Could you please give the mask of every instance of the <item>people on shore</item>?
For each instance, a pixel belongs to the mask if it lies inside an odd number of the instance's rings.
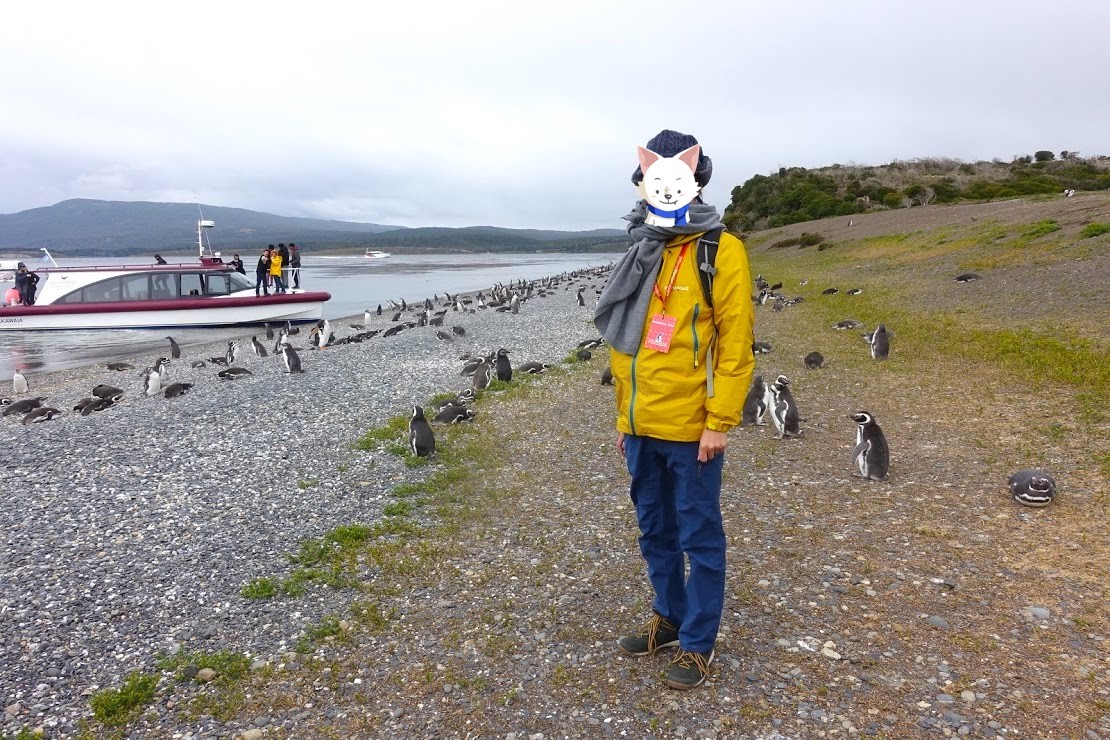
[[[260,295],[260,289],[262,295],[269,296],[269,284],[271,260],[271,248],[269,247],[263,250],[256,267],[256,284],[255,288],[256,296]]]
[[[278,250],[270,254],[270,262],[269,273],[271,281],[273,285],[275,294],[282,294],[286,292],[285,285],[283,280],[282,269],[284,262],[284,258],[282,252],[285,248],[284,244],[280,244]]]
[[[649,656],[664,648],[678,648],[664,675],[667,686],[690,690],[707,680],[723,611],[726,543],[720,504],[722,472],[728,431],[739,424],[742,402],[754,368],[752,311],[748,262],[743,243],[723,230],[717,210],[701,201],[700,192],[712,175],[712,163],[693,136],[665,129],[639,150],[640,164],[632,178],[642,199],[627,218],[635,243],[616,267],[598,301],[594,322],[611,347],[611,369],[616,387],[618,448],[631,475],[630,493],[640,530],[639,545],[653,589],[652,614],[639,631],[619,638],[618,646],[626,655]],[[699,266],[708,256],[701,238],[718,245],[711,282],[702,283]]]
[[[291,274],[292,286],[295,290],[300,288],[300,277],[301,259],[299,250],[294,243],[290,243],[289,246],[290,253],[289,264]]]

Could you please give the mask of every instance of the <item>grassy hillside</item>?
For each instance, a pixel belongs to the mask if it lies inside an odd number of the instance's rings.
[[[883,166],[837,165],[817,169],[783,168],[771,175],[757,175],[733,189],[730,203],[723,216],[725,223],[735,230],[748,231],[830,217],[935,204],[991,200],[1024,196],[1058,194],[1065,190],[1096,191],[1110,189],[1110,157],[1079,158],[1076,153],[1062,152],[1059,161],[1052,152],[1043,151],[1034,156],[1015,157],[1009,164],[999,160],[970,163],[948,158],[934,158],[893,162]]]

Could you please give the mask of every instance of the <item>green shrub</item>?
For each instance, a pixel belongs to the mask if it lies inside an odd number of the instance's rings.
[[[1058,222],[1052,219],[1045,219],[1028,226],[1022,233],[1022,237],[1029,240],[1038,238],[1053,232],[1061,230]]]
[[[801,246],[812,246],[820,243],[825,240],[825,236],[815,233],[803,233],[800,239]]]
[[[885,206],[889,208],[899,208],[903,206],[906,199],[905,195],[896,191],[888,193],[883,197],[882,201]]]
[[[278,583],[273,579],[266,577],[260,577],[254,579],[241,587],[240,594],[243,598],[252,599],[267,599],[275,597],[279,591]]]
[[[1047,150],[1039,150],[1034,154],[1035,161],[1040,162],[1046,162],[1054,160],[1055,156],[1054,152]]]
[[[118,689],[104,689],[93,695],[90,701],[90,706],[96,719],[104,725],[117,726],[126,724],[136,717],[144,707],[152,702],[158,680],[155,676],[136,671],[129,674]]]
[[[1079,237],[1083,239],[1099,236],[1110,232],[1110,223],[1094,222],[1086,225],[1079,233]]]
[[[799,237],[793,237],[777,241],[770,246],[770,249],[780,249],[800,244],[801,240]]]

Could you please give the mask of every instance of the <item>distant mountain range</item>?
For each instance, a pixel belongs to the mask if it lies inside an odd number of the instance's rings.
[[[419,251],[622,251],[630,244],[626,233],[616,228],[587,231],[557,231],[480,226],[461,228],[407,228],[398,226],[282,216],[243,209],[202,205],[204,217],[217,223],[207,234],[214,250],[226,253],[235,250],[255,250],[271,243],[293,242],[310,251],[338,251],[368,248]],[[29,255],[46,246],[54,255],[81,255],[123,256],[137,253],[178,252],[196,249],[196,223],[199,217],[197,204],[111,201],[74,199],[48,206],[0,216],[0,252]]]

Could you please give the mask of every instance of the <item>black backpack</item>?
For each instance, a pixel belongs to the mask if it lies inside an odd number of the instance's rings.
[[[718,227],[702,235],[698,240],[696,250],[699,277],[701,281],[703,295],[708,306],[713,308],[712,284],[717,271],[715,264],[716,257],[724,227]]]

